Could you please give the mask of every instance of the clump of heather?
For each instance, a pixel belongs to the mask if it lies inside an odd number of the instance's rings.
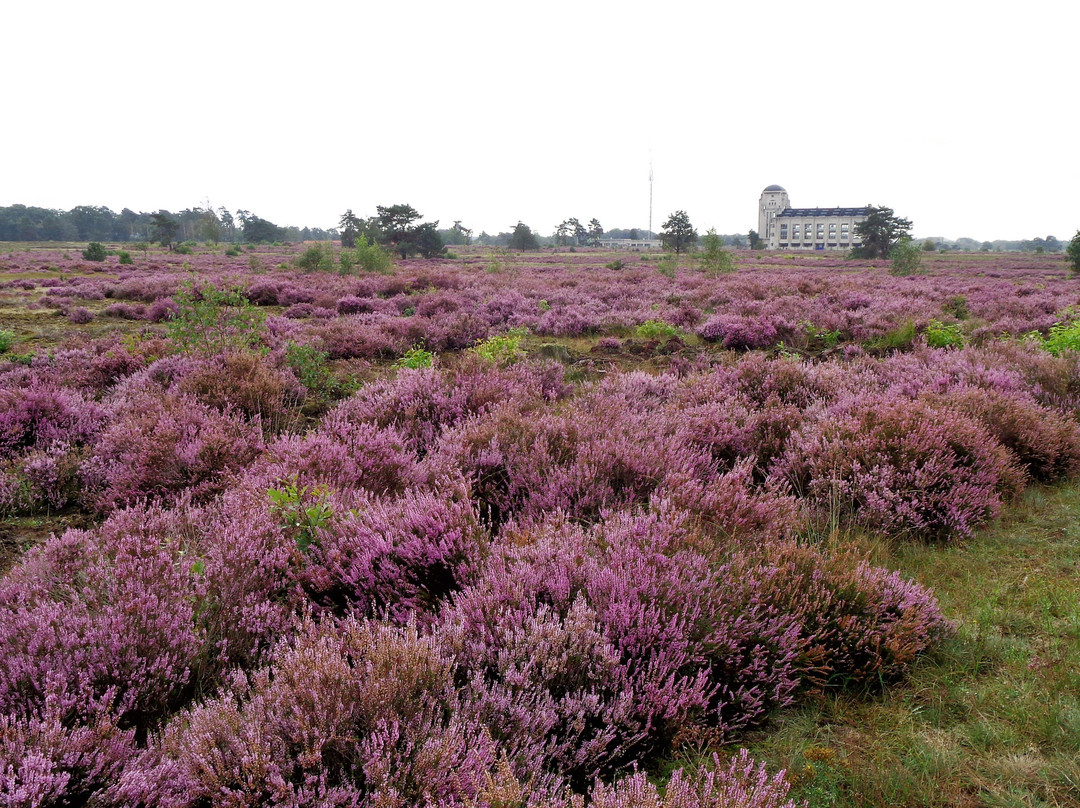
[[[0,587],[0,712],[27,717],[41,716],[50,709],[85,723],[111,716],[124,727],[146,728],[184,700],[192,663],[203,648],[194,613],[191,566],[179,563],[178,546],[162,542],[162,535],[146,529],[122,533],[109,529],[96,534],[73,530],[29,553],[24,562],[10,572]]]
[[[757,764],[744,748],[725,765],[715,754],[711,765],[690,774],[681,769],[676,770],[662,790],[649,780],[645,772],[637,772],[610,786],[598,781],[587,798],[581,795],[569,797],[564,804],[565,808],[689,808],[799,808],[795,802],[787,798],[790,786],[782,770],[770,777],[763,764]]]
[[[761,721],[771,708],[789,703],[797,683],[793,665],[800,652],[794,619],[762,604],[728,602],[721,573],[694,545],[696,538],[685,516],[673,515],[619,516],[586,531],[560,520],[512,533],[474,584],[457,595],[443,620],[443,636],[452,649],[459,681],[468,687],[468,705],[490,725],[496,739],[513,760],[541,759],[546,770],[564,775],[581,788],[594,777],[666,749],[677,730],[707,715],[726,732]]]
[[[280,644],[267,667],[233,677],[220,696],[177,717],[138,766],[130,767],[108,796],[122,804],[148,804],[177,807],[208,804],[317,806],[370,804],[391,806],[464,804],[474,799],[487,784],[498,752],[485,728],[458,709],[450,661],[434,641],[411,628],[393,628],[351,619],[341,622],[307,623],[294,637]]]
[[[718,314],[711,317],[697,329],[698,335],[710,342],[717,342],[730,349],[755,349],[771,347],[791,333],[790,327],[766,317],[751,317],[728,314]]]
[[[435,492],[411,490],[398,497],[363,501],[345,513],[327,520],[327,524],[317,531],[307,549],[308,560],[299,574],[302,585],[316,603],[341,613],[378,614],[401,624],[411,619],[430,623],[441,603],[473,576],[490,543],[462,486],[445,483]]]
[[[115,416],[96,438],[82,467],[88,499],[97,510],[105,511],[147,499],[173,500],[184,491],[205,498],[221,492],[229,481],[229,475],[247,466],[263,449],[262,433],[258,423],[242,418],[231,410],[219,411],[199,402],[190,396],[168,394],[160,396],[147,393],[113,401]]]
[[[46,448],[57,443],[83,445],[89,442],[102,427],[108,417],[105,409],[76,390],[51,384],[35,378],[22,388],[0,388],[0,451],[13,454],[32,448]]]
[[[953,626],[943,615],[932,592],[893,572],[873,566],[851,549],[829,553],[791,540],[757,546],[733,555],[725,567],[727,598],[736,603],[764,602],[780,612],[791,615],[798,626],[800,653],[796,662],[801,688],[889,683],[905,675],[916,658],[952,634]]]
[[[276,481],[289,481],[302,487],[329,486],[339,490],[364,490],[380,495],[389,495],[400,492],[418,483],[421,478],[415,458],[406,448],[404,439],[392,428],[380,429],[370,424],[352,422],[331,412],[319,428],[305,435],[283,435],[268,446],[265,459],[260,468],[267,478]]]
[[[1021,392],[1002,392],[990,389],[971,388],[952,391],[940,397],[942,407],[952,407],[974,418],[1000,443],[1035,481],[1049,482],[1073,476],[1080,470],[1080,428],[1075,421],[1064,416],[1059,412],[1040,405],[1029,395]]]
[[[1007,452],[977,421],[950,407],[934,407],[926,401],[885,394],[864,394],[846,398],[807,423],[789,442],[785,452],[773,467],[774,476],[786,482],[796,494],[806,499],[824,519],[849,517],[869,527],[889,533],[935,540],[970,536],[976,527],[997,514],[1004,498],[1015,496],[1023,487],[1023,474]]]
[[[84,805],[95,795],[117,781],[128,764],[137,757],[133,730],[121,730],[110,717],[98,717],[92,723],[70,726],[59,709],[52,707],[41,716],[21,717],[10,714],[0,714],[0,798],[6,806]]]

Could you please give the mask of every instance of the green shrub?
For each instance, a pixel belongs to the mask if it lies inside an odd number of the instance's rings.
[[[528,334],[528,330],[524,328],[516,328],[503,335],[496,335],[480,341],[470,350],[486,362],[499,367],[505,367],[524,358],[525,354],[520,345],[523,338]]]
[[[265,314],[252,305],[239,289],[219,290],[209,283],[197,288],[193,282],[185,282],[173,296],[178,308],[169,321],[167,328],[168,336],[178,350],[212,355],[224,352],[255,349],[260,342]]]
[[[870,340],[866,343],[866,347],[871,351],[885,352],[911,349],[917,337],[917,330],[914,322],[909,320],[902,325],[892,330]]]
[[[636,334],[639,338],[648,339],[663,339],[675,337],[679,337],[681,333],[679,328],[661,320],[654,319],[650,319],[636,328]]]
[[[127,265],[133,264],[132,258],[129,252],[123,250],[118,252],[118,259],[120,264]]]
[[[5,354],[9,352],[15,341],[16,335],[11,331],[4,329],[0,329],[0,354]]]
[[[90,242],[87,248],[82,251],[82,255],[85,260],[97,262],[103,262],[106,258],[108,253],[104,245],[98,242]]]
[[[194,254],[195,242],[191,241],[186,241],[176,246],[175,251],[177,254],[186,255]]]
[[[1080,230],[1078,230],[1067,246],[1065,251],[1068,264],[1073,275],[1080,275]]]
[[[395,363],[395,367],[414,369],[429,368],[433,366],[435,358],[435,354],[415,344],[401,356]]]
[[[612,270],[622,270],[625,266],[625,262],[621,259],[616,259],[606,264],[605,263],[605,268]]]
[[[286,363],[311,396],[317,399],[326,400],[334,397],[340,392],[341,386],[339,382],[327,368],[328,353],[313,346],[288,342],[286,346]]]
[[[294,260],[296,266],[305,271],[332,271],[334,267],[334,257],[332,247],[328,244],[313,244],[306,249],[303,254]]]
[[[700,255],[700,264],[707,277],[716,277],[722,274],[728,274],[735,272],[735,266],[733,254],[724,248],[722,238],[716,233],[715,229],[710,229],[702,238],[703,249]]]
[[[1066,351],[1080,351],[1080,313],[1070,307],[1063,314],[1062,318],[1051,327],[1049,335],[1043,342],[1043,347],[1055,356],[1059,356]]]
[[[928,347],[937,348],[963,347],[965,340],[959,324],[946,325],[935,319],[931,319],[927,326],[925,334]]]
[[[344,275],[351,274],[357,266],[361,271],[385,274],[391,273],[393,269],[393,260],[390,254],[381,246],[361,235],[357,237],[355,247],[351,250],[342,250],[339,259],[339,271]]]
[[[304,487],[294,481],[283,483],[280,488],[271,488],[266,491],[271,503],[272,511],[286,532],[294,541],[298,550],[302,553],[307,553],[313,543],[317,543],[318,531],[328,525],[334,514],[331,506],[327,501],[329,490],[324,486]]]
[[[235,257],[239,256],[239,251],[235,246],[231,246],[225,250],[225,255],[229,257]]]
[[[895,276],[907,276],[915,274],[920,270],[923,251],[913,244],[910,239],[905,239],[894,245],[889,253],[891,264],[889,273]]]
[[[679,259],[677,254],[669,252],[665,254],[659,261],[657,266],[658,272],[666,277],[674,278],[679,265]]]

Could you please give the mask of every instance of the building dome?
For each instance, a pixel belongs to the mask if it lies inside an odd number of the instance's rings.
[[[764,189],[763,193],[768,192],[786,192],[786,189],[778,185],[774,184],[769,186]]]

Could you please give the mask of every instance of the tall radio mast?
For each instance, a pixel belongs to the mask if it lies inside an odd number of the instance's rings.
[[[651,153],[650,154],[649,177],[649,211],[648,224],[649,238],[653,239],[652,222],[653,196],[653,169]]]

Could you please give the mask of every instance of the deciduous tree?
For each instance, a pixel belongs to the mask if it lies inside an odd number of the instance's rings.
[[[697,242],[698,236],[690,221],[687,213],[681,209],[670,215],[664,225],[660,236],[665,248],[680,254],[688,249]]]

